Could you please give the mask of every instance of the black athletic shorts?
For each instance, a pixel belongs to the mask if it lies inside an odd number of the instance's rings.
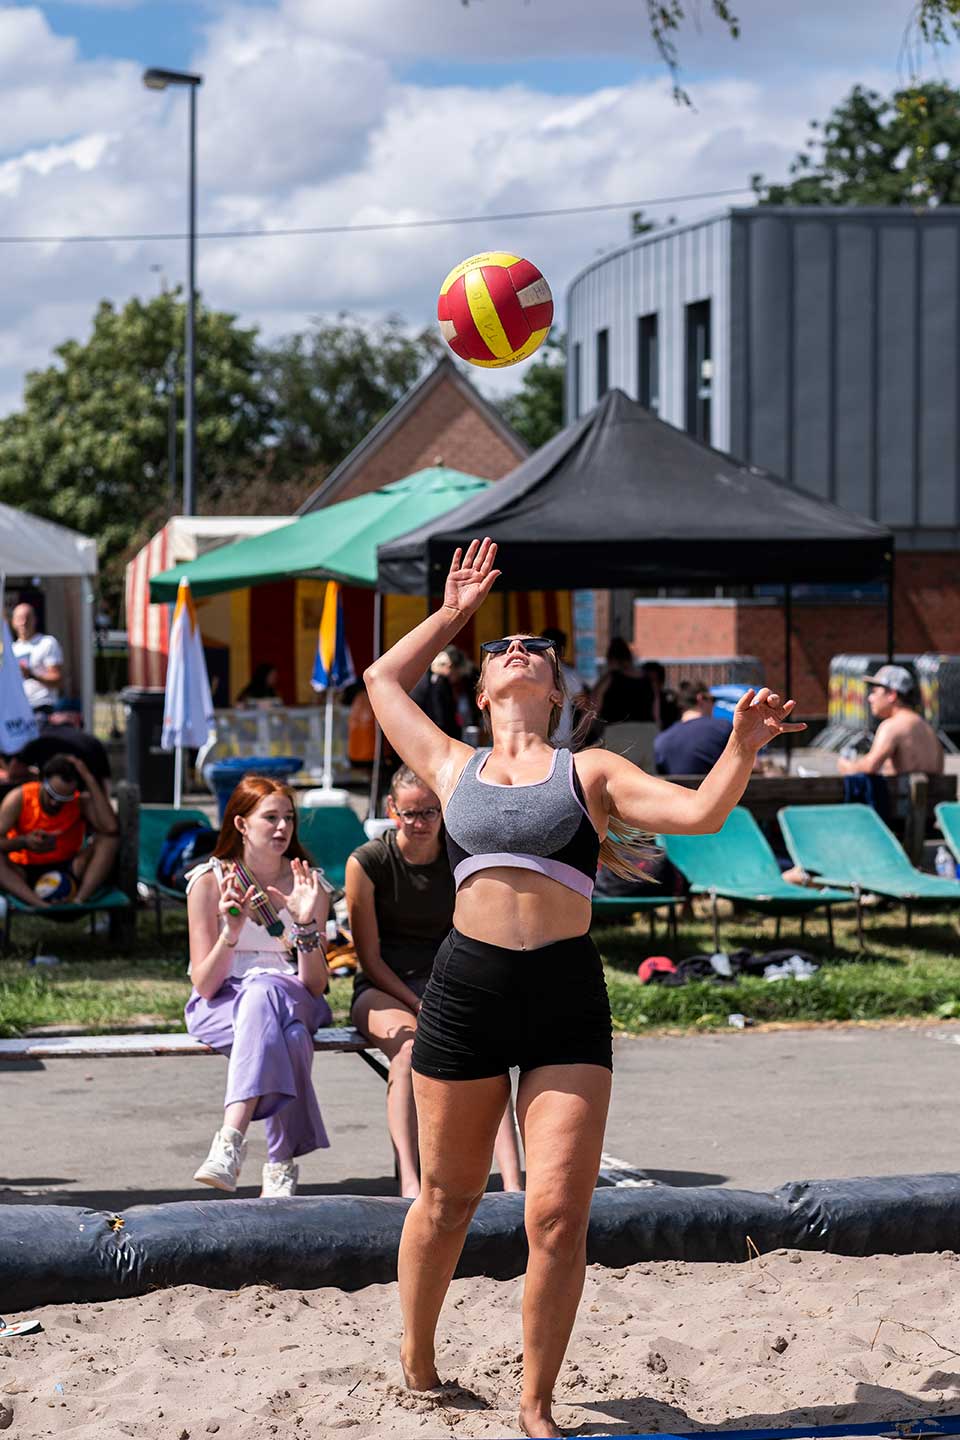
[[[554,1064],[594,1064],[612,1070],[612,1031],[610,1011],[600,955],[589,935],[575,937],[529,951],[503,948],[475,940],[454,929],[440,946],[419,1012],[412,1057],[413,1070],[425,1076],[453,1080],[487,1078],[506,1073],[514,1065],[525,1071]]]

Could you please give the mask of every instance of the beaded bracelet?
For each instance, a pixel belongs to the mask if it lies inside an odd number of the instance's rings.
[[[319,949],[324,948],[324,943],[318,932],[310,936],[299,936],[296,940],[296,946],[297,950],[303,953],[312,953]]]

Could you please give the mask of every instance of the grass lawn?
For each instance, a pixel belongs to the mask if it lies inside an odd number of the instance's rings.
[[[652,942],[645,922],[597,929],[594,936],[605,959],[615,1030],[635,1034],[658,1027],[725,1028],[729,1013],[740,1012],[756,1022],[838,1020],[960,1016],[960,931],[953,916],[940,912],[915,917],[912,929],[906,929],[902,909],[892,908],[867,913],[868,954],[858,953],[854,920],[835,914],[836,954],[829,956],[824,920],[813,918],[803,939],[795,922],[784,920],[781,941],[775,942],[773,921],[741,914],[723,920],[720,940],[727,950],[746,948],[759,952],[794,944],[813,954],[823,967],[811,980],[770,982],[752,978],[733,984],[696,983],[674,989],[638,983],[636,966],[650,953],[673,953],[662,927]],[[140,914],[136,955],[117,958],[106,951],[103,938],[90,936],[83,923],[64,925],[19,916],[14,932],[15,948],[0,964],[0,1036],[15,1036],[39,1026],[182,1028],[182,1010],[187,997],[185,913],[167,911],[164,942],[157,942],[152,914]],[[692,923],[681,924],[678,957],[712,951],[711,931],[704,909]],[[349,980],[334,980],[330,997],[336,1023],[346,1023],[352,986]],[[42,938],[44,952],[60,955],[60,966],[34,969],[28,963]]]

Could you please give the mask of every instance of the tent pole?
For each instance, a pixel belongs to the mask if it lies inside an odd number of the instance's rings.
[[[784,696],[788,699],[793,698],[792,652],[793,607],[792,584],[787,582],[784,589]],[[792,746],[792,736],[789,732],[785,737],[786,757],[787,761],[786,768],[789,775]]]
[[[183,788],[184,751],[182,746],[177,746],[175,750],[174,781],[174,794],[173,801],[175,809],[181,808]]]
[[[333,686],[328,684],[325,695],[324,734],[324,758],[321,782],[321,788],[329,791],[332,787],[332,757],[333,735]]]
[[[367,819],[372,820],[377,818],[381,779],[383,736],[379,723],[375,720],[374,752],[371,773],[371,779]],[[382,652],[382,595],[378,588],[374,595],[373,636],[373,660],[378,659]]]
[[[886,592],[886,626],[887,634],[886,639],[887,659],[891,664],[894,660],[895,648],[895,609],[894,586],[894,554],[892,550],[887,559]]]
[[[80,659],[82,704],[85,728],[92,734],[94,730],[95,690],[95,674],[93,640],[95,624],[95,611],[93,586],[90,576],[81,576]]]

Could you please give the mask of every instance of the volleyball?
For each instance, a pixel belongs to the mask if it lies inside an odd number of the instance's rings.
[[[41,874],[37,879],[33,888],[39,898],[50,903],[69,903],[75,896],[77,887],[72,875],[68,872],[52,869]]]
[[[465,259],[448,274],[441,288],[438,305],[438,320],[444,339],[456,355],[474,365],[486,368],[503,368],[527,359],[538,349],[548,334],[553,320],[553,298],[548,282],[532,262],[505,252],[487,252]]]

